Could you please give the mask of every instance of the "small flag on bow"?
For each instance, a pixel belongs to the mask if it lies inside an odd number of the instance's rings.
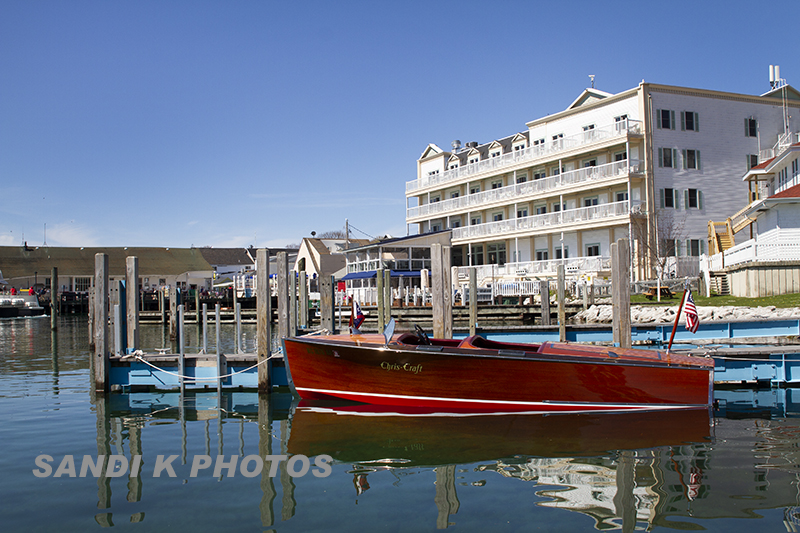
[[[687,330],[693,333],[696,333],[699,325],[699,319],[696,307],[690,289],[687,293],[687,297],[684,306],[684,310],[686,318],[686,322],[685,326]]]
[[[360,334],[359,328],[364,321],[365,317],[357,301],[352,300],[350,323],[351,333]]]

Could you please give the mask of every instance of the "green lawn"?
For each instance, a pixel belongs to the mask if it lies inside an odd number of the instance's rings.
[[[741,306],[748,307],[773,306],[781,308],[800,307],[800,294],[790,294],[757,298],[747,298],[712,294],[710,298],[701,295],[694,291],[693,298],[697,306]],[[648,300],[642,295],[638,294],[631,297],[632,304],[644,304],[659,305],[655,300]],[[678,293],[673,299],[662,299],[660,305],[678,305],[682,293]]]

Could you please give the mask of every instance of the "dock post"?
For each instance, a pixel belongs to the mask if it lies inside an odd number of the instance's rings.
[[[539,280],[539,287],[541,310],[541,325],[551,325],[550,307],[549,282],[548,278],[543,280]]]
[[[298,284],[297,273],[291,270],[289,270],[290,281],[289,292],[290,313],[289,328],[289,336],[293,337],[297,336],[298,316],[298,298],[297,294]]]
[[[109,357],[108,322],[108,294],[109,284],[108,269],[109,263],[108,254],[98,253],[95,255],[94,304],[94,352],[94,369],[95,391],[103,393],[108,392],[109,382]]]
[[[140,297],[138,283],[138,257],[132,256],[126,257],[126,284],[127,322],[127,343],[128,353],[132,353],[139,349],[140,345],[139,328],[139,303]]]
[[[243,353],[242,342],[241,317],[241,303],[237,301],[235,305],[235,323],[236,345],[236,353],[239,354]]]
[[[88,325],[89,349],[93,352],[95,348],[95,290],[93,286],[89,288],[88,301]]]
[[[288,254],[285,252],[279,252],[276,257],[277,277],[278,315],[278,335],[281,339],[291,336],[290,331],[290,299],[288,277],[289,273],[288,262]]]
[[[207,340],[208,335],[207,326],[207,303],[202,303],[202,320],[203,342],[203,353],[206,354],[208,353]]]
[[[478,322],[477,315],[478,317],[477,276],[476,268],[472,267],[469,270],[469,306],[470,328],[470,336],[477,335]]]
[[[631,322],[630,299],[630,258],[629,243],[627,239],[621,238],[611,245],[612,289],[612,306],[614,310],[612,324],[613,341],[617,347],[631,348]]]
[[[158,302],[160,317],[160,321],[163,327],[166,321],[165,300],[165,289],[160,286],[157,292],[158,296]]]
[[[200,322],[200,308],[201,310],[200,301],[200,291],[199,289],[195,289],[195,323],[199,324]]]
[[[51,330],[56,330],[57,326],[59,311],[58,281],[58,268],[53,266],[51,274],[51,300],[50,304],[51,324]]]
[[[378,321],[377,325],[378,333],[382,333],[386,324],[384,312],[384,302],[385,298],[384,289],[384,281],[383,268],[378,268],[376,271],[377,304]]]
[[[269,249],[258,249],[256,257],[256,289],[257,311],[257,348],[258,376],[258,391],[264,393],[270,391],[270,377],[268,360],[270,356],[271,348],[271,298],[269,282]],[[262,401],[260,396],[259,401],[259,418],[261,421],[261,409]],[[264,406],[268,405],[267,401],[263,400]],[[269,433],[268,423],[265,431]]]
[[[565,267],[563,263],[558,265],[557,276],[557,289],[558,311],[559,338],[560,342],[566,342],[566,322],[565,299],[565,283],[566,285],[565,276]]]
[[[177,320],[178,298],[178,291],[176,286],[173,284],[170,288],[170,294],[169,298],[170,302],[169,333],[170,340],[173,341],[177,339]]]
[[[221,307],[220,303],[217,303],[215,307],[215,320],[216,332],[215,345],[216,353],[218,357],[221,353],[220,341],[221,319],[220,315]]]
[[[452,338],[452,289],[450,279],[450,269],[449,252],[450,248],[434,242],[431,246],[431,273],[433,325],[433,337],[438,338]]]
[[[319,279],[320,291],[320,298],[321,328],[329,331],[335,333],[334,310],[334,305],[335,301],[334,294],[334,276],[324,276]]]
[[[114,346],[114,354],[119,356],[124,354],[125,347],[123,342],[124,336],[122,332],[124,320],[123,319],[123,312],[120,304],[113,304]]]
[[[304,330],[308,328],[308,283],[306,271],[301,271],[299,275],[299,327]]]
[[[384,322],[387,326],[391,318],[392,298],[391,273],[391,269],[384,269]],[[383,328],[382,330],[378,333],[383,333]]]
[[[182,304],[178,306],[179,326],[178,336],[179,352],[179,380],[181,392],[183,392],[185,385],[184,377],[185,375],[185,354],[184,331],[184,305]]]

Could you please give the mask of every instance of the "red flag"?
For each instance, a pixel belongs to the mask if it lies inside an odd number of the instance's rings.
[[[686,318],[686,329],[692,333],[696,333],[699,325],[699,319],[696,307],[692,297],[690,289],[687,293],[687,297],[684,306],[684,310]]]

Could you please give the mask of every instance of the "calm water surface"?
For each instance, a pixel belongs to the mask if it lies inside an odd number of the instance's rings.
[[[0,489],[2,531],[86,531],[109,527],[147,531],[437,531],[573,531],[614,530],[797,531],[800,527],[800,420],[767,404],[710,415],[707,411],[625,415],[482,416],[453,418],[380,416],[345,406],[299,406],[289,394],[221,393],[186,394],[168,393],[115,394],[97,400],[90,389],[86,317],[61,317],[57,332],[51,334],[49,318],[0,320],[0,412],[3,420]],[[213,465],[191,477],[192,464],[199,457],[270,455],[332,456],[331,475],[316,478],[311,472],[293,478],[284,460],[271,478],[266,469],[248,478],[241,470],[213,472]],[[139,477],[79,476],[83,458],[110,455],[143,456]],[[150,352],[167,344],[160,326],[143,326],[142,346]],[[37,455],[53,456],[51,476],[35,477]],[[175,477],[153,474],[160,456],[171,457]],[[76,476],[54,474],[66,455],[74,456]],[[223,351],[233,351],[234,341],[232,328],[223,330]],[[245,349],[252,349],[255,330],[245,325]],[[200,345],[198,331],[188,328],[189,344]],[[766,391],[767,400],[781,392]]]

